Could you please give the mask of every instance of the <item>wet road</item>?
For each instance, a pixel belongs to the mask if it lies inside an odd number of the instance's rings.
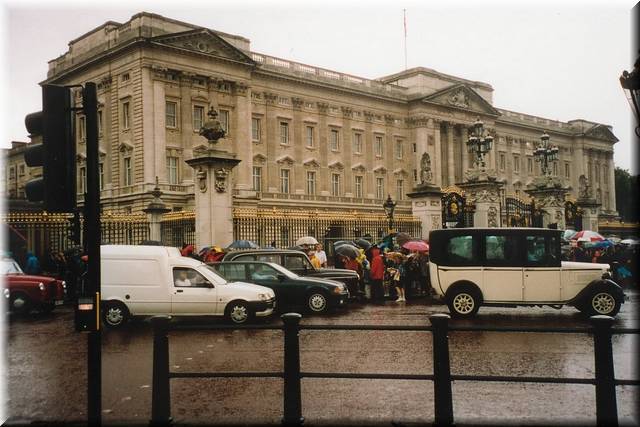
[[[66,307],[54,314],[14,318],[7,324],[8,388],[9,399],[6,409],[10,422],[54,420],[72,422],[86,420],[86,335],[73,333],[73,311]],[[453,374],[594,377],[592,338],[588,335],[473,332],[451,332],[450,337],[451,369]],[[453,384],[454,416],[457,424],[568,424],[595,425],[595,388],[590,385],[487,383],[458,381]],[[310,379],[302,380],[304,425],[419,423],[433,423],[433,384],[429,381]],[[366,331],[302,331],[300,337],[302,371],[432,374],[431,334],[426,332]],[[174,379],[171,384],[172,414],[176,423],[257,424],[280,424],[282,413],[282,380],[261,379]],[[136,321],[121,330],[108,330],[103,333],[103,423],[108,424],[147,424],[150,417],[152,336],[148,321]],[[266,331],[175,331],[170,333],[170,363],[172,371],[280,371],[282,367],[282,332]],[[358,324],[429,325],[428,314],[447,311],[446,307],[419,302],[401,303],[388,302],[385,306],[357,305],[326,316],[304,316],[303,324]],[[575,309],[527,308],[507,309],[483,307],[475,319],[451,323],[511,326],[587,326],[588,322]],[[638,336],[614,335],[615,378],[638,379],[637,359]],[[618,410],[621,424],[638,425],[638,386],[617,387]],[[616,321],[616,327],[638,327],[638,296],[634,295],[624,306]]]

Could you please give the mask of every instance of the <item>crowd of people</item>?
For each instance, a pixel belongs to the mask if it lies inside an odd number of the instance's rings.
[[[610,264],[613,278],[615,282],[625,287],[630,286],[637,282],[638,254],[638,245],[611,244],[606,246],[592,245],[585,242],[577,241],[575,246],[571,246],[568,252],[563,256],[564,260],[571,261]]]

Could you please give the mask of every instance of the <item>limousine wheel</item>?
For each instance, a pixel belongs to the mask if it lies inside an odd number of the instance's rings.
[[[476,292],[470,289],[465,288],[461,288],[452,292],[448,300],[448,305],[451,315],[458,317],[466,317],[475,315],[479,309],[480,298]]]
[[[242,324],[247,322],[251,317],[251,312],[249,307],[247,303],[242,301],[235,301],[228,305],[226,311],[226,315],[227,319],[236,324]]]
[[[590,296],[588,314],[591,315],[602,315],[615,316],[619,311],[621,307],[621,302],[616,298],[614,294],[608,291],[600,290],[596,291]]]
[[[314,292],[309,295],[308,300],[308,306],[311,311],[317,313],[321,313],[327,311],[328,304],[326,296],[320,292]]]
[[[109,327],[116,328],[120,327],[127,322],[129,317],[129,313],[127,307],[121,302],[114,301],[105,303],[103,309],[103,320]]]

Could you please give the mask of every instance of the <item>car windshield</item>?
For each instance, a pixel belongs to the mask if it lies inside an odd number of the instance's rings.
[[[285,275],[289,278],[293,279],[297,279],[301,277],[300,276],[283,267],[278,264],[272,263],[268,264],[279,272]]]
[[[11,274],[24,274],[20,267],[17,263],[16,261],[9,259],[7,260],[1,260],[0,263],[0,273],[4,275]]]

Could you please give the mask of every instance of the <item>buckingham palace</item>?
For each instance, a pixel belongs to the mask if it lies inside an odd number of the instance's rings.
[[[568,198],[578,198],[581,182],[588,182],[602,218],[616,218],[613,146],[618,140],[608,125],[579,119],[563,122],[500,108],[493,104],[493,88],[489,83],[467,80],[420,66],[371,80],[251,51],[251,41],[239,35],[228,34],[142,11],[124,23],[109,21],[69,42],[67,53],[50,61],[45,83],[63,85],[97,82],[101,198],[103,211],[125,214],[142,212],[154,199],[153,189],[160,189],[165,207],[176,212],[193,211],[197,180],[186,162],[206,148],[207,141],[199,133],[213,106],[226,133],[218,146],[236,154],[240,161],[230,179],[234,210],[252,212],[294,209],[312,212],[355,212],[365,215],[380,215],[388,194],[397,201],[396,215],[411,215],[411,202],[407,196],[427,173],[434,186],[449,190],[464,181],[475,160],[466,147],[474,121],[480,119],[495,142],[485,161],[503,185],[503,195],[526,199],[525,189],[541,172],[533,153],[545,132],[559,153],[550,166],[550,174],[568,189]],[[7,187],[15,198],[23,194],[18,181],[35,172],[25,168],[19,153],[23,144],[8,152]],[[85,117],[76,115],[78,190],[80,202],[86,185],[86,144]]]

